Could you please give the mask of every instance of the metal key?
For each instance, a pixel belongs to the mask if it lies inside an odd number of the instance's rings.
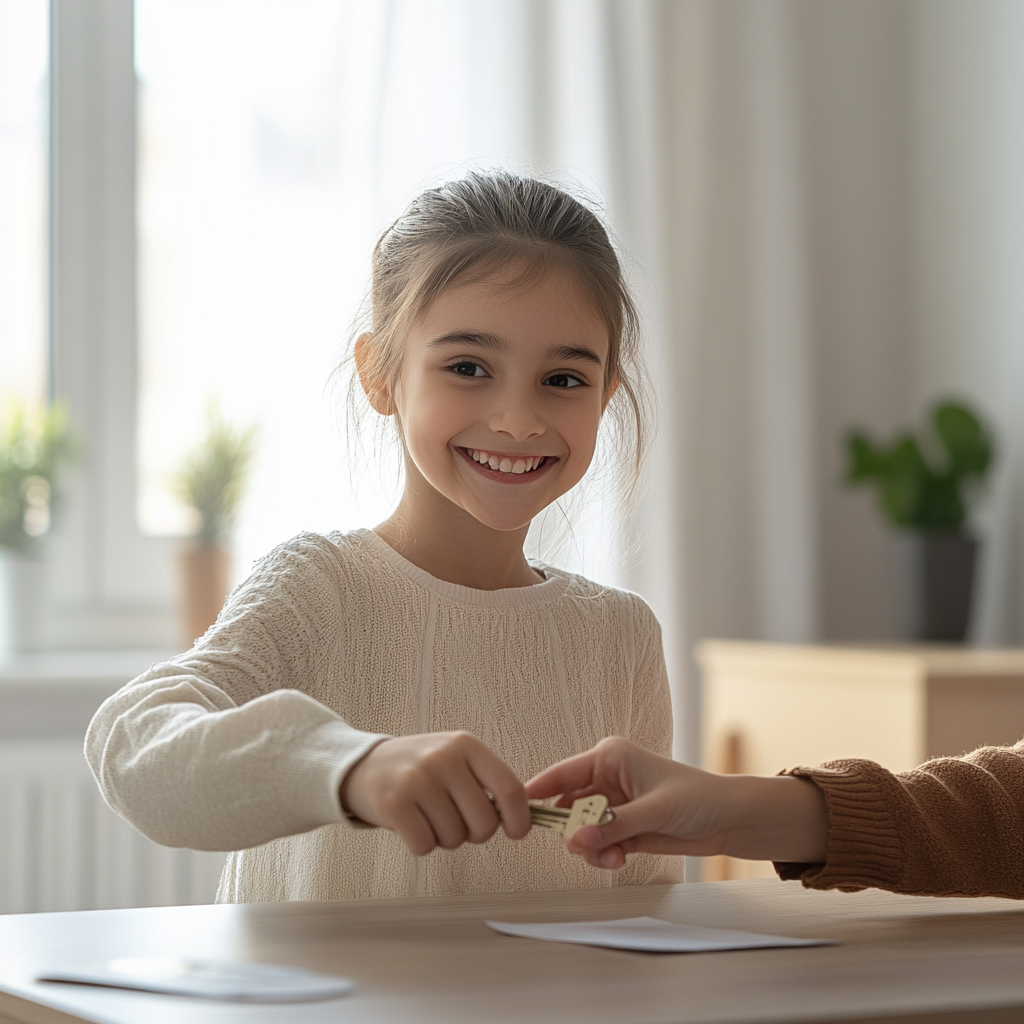
[[[605,825],[614,819],[614,813],[608,806],[608,799],[599,793],[590,796],[577,799],[570,808],[551,807],[537,801],[530,801],[530,811],[533,824],[561,832],[568,840],[578,827],[585,825]]]

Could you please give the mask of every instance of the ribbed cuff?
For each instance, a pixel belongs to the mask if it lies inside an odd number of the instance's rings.
[[[341,806],[340,789],[345,776],[377,745],[390,737],[386,735],[357,732],[340,720],[325,723],[317,727],[308,737],[301,754],[307,776],[310,799],[309,812],[322,824],[336,823],[359,827],[370,827],[359,819],[347,814]]]
[[[899,834],[892,817],[880,775],[885,771],[871,761],[837,761],[816,767],[796,767],[779,773],[808,779],[816,784],[824,795],[829,821],[825,864],[776,863],[774,867],[782,880],[800,879],[806,887],[818,889],[838,889],[850,891],[871,887],[891,889],[896,885],[903,861]]]

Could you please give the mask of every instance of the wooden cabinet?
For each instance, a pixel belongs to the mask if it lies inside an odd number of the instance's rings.
[[[1011,745],[1024,737],[1024,650],[989,650],[932,646],[817,646],[710,640],[698,645],[697,658],[702,678],[702,730],[705,768],[716,771],[773,774],[786,767],[844,758],[869,758],[894,771],[906,771],[932,757],[960,755],[984,744]],[[710,865],[709,876],[744,877],[768,875],[770,865],[725,861]]]

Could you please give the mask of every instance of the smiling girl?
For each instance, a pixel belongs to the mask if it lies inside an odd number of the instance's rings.
[[[301,900],[445,894],[478,891],[579,888],[681,880],[673,860],[646,854],[612,877],[563,854],[558,835],[531,827],[522,780],[614,733],[663,756],[671,751],[671,714],[659,627],[642,599],[525,558],[523,548],[531,520],[580,481],[591,463],[602,418],[612,414],[634,441],[619,459],[633,482],[642,458],[643,425],[636,314],[607,234],[591,210],[551,185],[505,173],[476,173],[421,195],[379,240],[372,259],[372,327],[354,345],[355,378],[375,412],[393,421],[404,450],[405,489],[395,513],[375,529],[326,535],[302,534],[270,553],[231,595],[214,627],[187,653],[151,669],[109,699],[93,719],[86,741],[87,756],[107,802],[148,837],[166,845],[230,851],[217,899],[224,901]]]

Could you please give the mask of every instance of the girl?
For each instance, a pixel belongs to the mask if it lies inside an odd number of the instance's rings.
[[[228,600],[217,622],[190,652],[153,668],[110,698],[95,715],[86,739],[87,756],[107,802],[143,833],[166,845],[230,851],[218,895],[220,901],[300,900],[592,887],[614,882],[561,850],[558,835],[531,828],[521,779],[616,732],[661,755],[671,750],[671,713],[658,624],[642,599],[526,559],[522,550],[531,519],[580,481],[590,464],[605,408],[636,435],[628,464],[636,474],[644,436],[636,313],[606,233],[592,212],[549,184],[504,173],[475,174],[421,195],[379,240],[372,263],[372,327],[353,348],[359,383],[376,413],[393,419],[404,449],[406,487],[395,515],[375,529],[328,535],[302,534],[269,554]],[[619,874],[618,885],[681,880],[670,858],[646,857]]]

